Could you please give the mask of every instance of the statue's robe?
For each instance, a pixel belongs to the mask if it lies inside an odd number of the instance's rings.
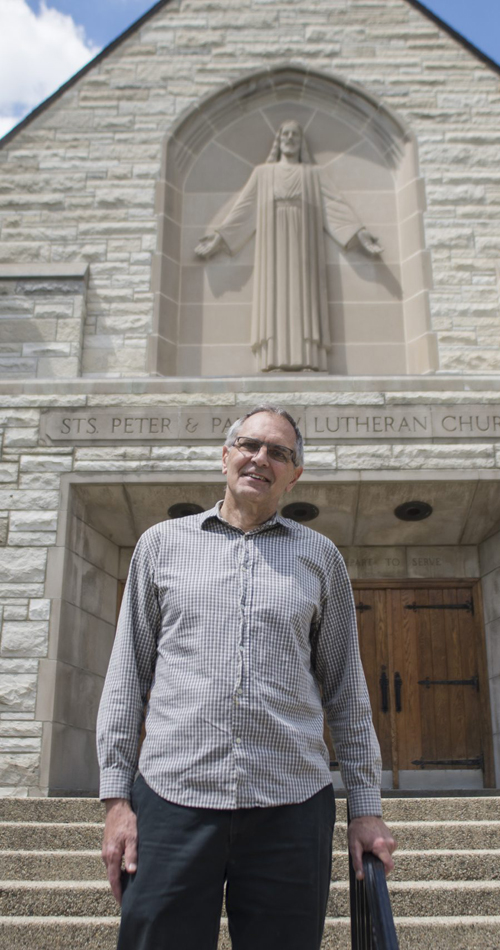
[[[322,175],[320,167],[307,164],[272,163],[256,167],[228,216],[215,230],[219,233],[231,254],[237,253],[251,236],[256,233],[253,292],[251,344],[260,370],[327,370],[331,338],[328,308],[324,234],[325,230],[340,246],[346,247],[363,225],[353,209]]]

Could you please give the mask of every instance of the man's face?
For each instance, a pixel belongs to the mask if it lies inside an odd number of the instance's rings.
[[[301,147],[302,133],[299,125],[294,121],[288,121],[283,124],[280,134],[280,148],[281,152],[290,157],[298,155]]]
[[[236,502],[248,502],[261,504],[263,512],[276,511],[281,495],[291,490],[302,472],[302,467],[295,467],[293,461],[281,462],[269,458],[266,446],[262,446],[257,454],[250,457],[242,452],[235,446],[230,447],[224,446],[222,456],[222,470],[227,476],[227,487]],[[246,419],[238,433],[238,438],[243,436],[277,444],[295,450],[295,430],[284,417],[266,412],[260,412]]]

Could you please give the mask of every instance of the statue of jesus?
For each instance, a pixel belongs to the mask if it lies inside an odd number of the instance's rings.
[[[326,371],[331,343],[327,296],[324,230],[343,247],[348,249],[357,241],[369,255],[379,255],[383,250],[378,241],[363,225],[350,205],[321,175],[321,168],[312,164],[301,127],[295,120],[287,120],[279,128],[266,164],[256,166],[232,209],[223,222],[202,238],[194,252],[205,260],[223,249],[231,255],[238,252],[252,235],[256,232],[251,341],[259,370],[299,371],[304,369]]]

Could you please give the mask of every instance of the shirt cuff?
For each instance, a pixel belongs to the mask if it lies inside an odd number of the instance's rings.
[[[380,788],[366,788],[347,790],[350,819],[370,815],[382,817],[382,809]]]
[[[101,769],[99,796],[101,800],[113,798],[119,798],[130,799],[132,787],[135,779],[135,771],[121,770],[115,768]]]

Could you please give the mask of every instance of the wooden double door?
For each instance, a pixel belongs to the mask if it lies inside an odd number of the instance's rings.
[[[480,588],[476,582],[368,582],[353,583],[358,623],[360,650],[371,700],[375,728],[380,742],[384,769],[393,771],[393,787],[398,787],[400,770],[443,770],[482,769],[485,787],[493,785],[489,699],[484,650]]]

